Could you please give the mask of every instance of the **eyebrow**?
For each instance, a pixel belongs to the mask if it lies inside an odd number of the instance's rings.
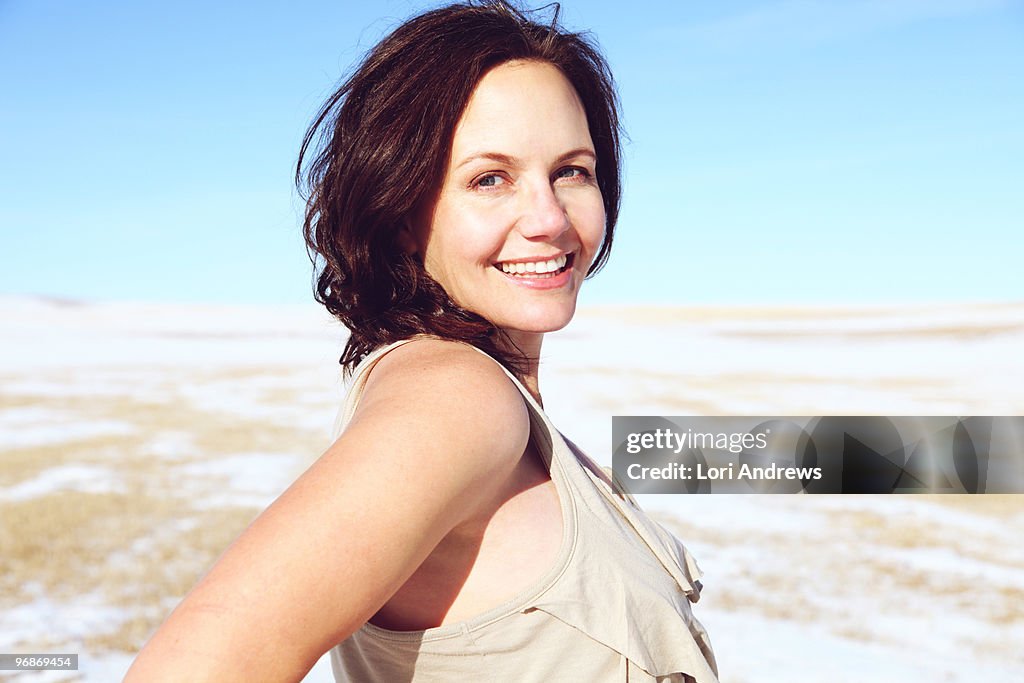
[[[482,152],[472,154],[461,161],[456,167],[456,170],[471,163],[480,160],[488,160],[493,161],[510,166],[519,166],[519,159],[513,156],[496,152]],[[596,163],[596,155],[594,151],[588,148],[577,148],[562,154],[555,161],[555,163],[561,163],[570,159],[580,157],[587,157]]]

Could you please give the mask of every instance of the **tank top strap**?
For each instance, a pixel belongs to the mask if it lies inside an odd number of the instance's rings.
[[[331,435],[332,441],[338,438],[351,420],[365,387],[370,371],[387,353],[401,346],[414,340],[416,338],[407,338],[378,348],[366,356],[357,366],[349,383],[349,389],[336,417]]]
[[[612,473],[600,474],[601,469],[566,440],[556,428],[533,396],[513,373],[483,350],[467,344],[471,348],[495,362],[520,392],[527,407],[532,425],[531,434],[540,437],[545,442],[539,449],[552,473],[553,479],[577,482],[570,489],[583,490],[594,489],[626,519],[691,601],[699,600],[701,571],[689,551],[669,532],[642,513],[634,500],[620,485]],[[336,418],[332,439],[338,438],[354,414],[371,370],[386,354],[421,337],[411,337],[379,348],[367,355],[355,370],[347,396]],[[589,486],[580,485],[589,479]]]
[[[491,356],[477,347],[465,344],[498,365],[521,394],[529,413],[531,439],[537,441],[538,450],[563,496],[572,497],[572,490],[565,484],[574,463],[575,458],[561,435],[547,417],[534,398],[516,376]],[[346,396],[337,414],[332,432],[332,440],[336,440],[347,426],[355,412],[372,369],[385,355],[406,344],[425,337],[418,335],[377,348],[362,360],[353,373]]]
[[[697,602],[700,595],[701,585],[699,580],[702,574],[693,557],[676,537],[642,513],[634,498],[626,492],[613,472],[604,471],[604,477],[600,472],[600,468],[566,439],[555,427],[530,392],[510,371],[499,363],[505,373],[519,390],[531,414],[531,420],[535,419],[543,425],[552,443],[551,453],[554,466],[558,466],[567,478],[578,481],[580,477],[591,480],[591,486],[578,486],[577,491],[595,487],[610,505],[619,511],[672,577],[691,602]],[[490,358],[489,354],[473,347],[478,352]]]

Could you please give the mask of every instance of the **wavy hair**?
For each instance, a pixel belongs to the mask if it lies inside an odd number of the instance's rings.
[[[315,298],[348,327],[351,333],[339,362],[348,372],[374,348],[421,333],[469,343],[492,355],[512,371],[521,373],[525,362],[499,328],[477,314],[459,307],[425,270],[420,258],[401,249],[397,236],[415,213],[433,199],[444,177],[454,131],[476,85],[489,70],[512,59],[542,61],[556,66],[574,87],[583,104],[597,159],[597,176],[607,220],[604,240],[587,275],[595,273],[607,260],[618,214],[621,190],[618,100],[611,73],[597,46],[585,35],[563,31],[558,25],[558,4],[549,23],[534,22],[525,12],[501,0],[456,4],[428,11],[401,24],[374,47],[319,111],[303,140],[296,169],[296,183],[307,204],[303,228],[307,250],[314,266]]]

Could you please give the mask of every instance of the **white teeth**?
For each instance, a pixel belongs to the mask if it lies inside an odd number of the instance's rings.
[[[552,273],[561,269],[567,264],[567,256],[563,254],[553,259],[544,261],[511,263],[505,262],[498,264],[503,272],[516,275],[528,273],[543,274]]]

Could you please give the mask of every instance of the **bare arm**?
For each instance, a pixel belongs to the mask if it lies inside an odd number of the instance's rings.
[[[125,681],[204,681],[299,680],[325,651],[351,634],[380,609],[451,530],[494,501],[525,448],[529,431],[528,414],[517,390],[493,362],[466,346],[426,339],[401,347],[384,357],[372,373],[353,421],[335,444],[240,536],[164,623],[136,659]]]

